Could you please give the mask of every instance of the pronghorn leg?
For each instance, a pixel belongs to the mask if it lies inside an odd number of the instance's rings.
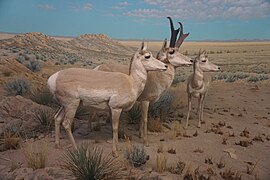
[[[188,127],[188,122],[190,114],[191,108],[191,96],[192,95],[188,94],[188,110],[186,123],[185,128],[186,130]]]
[[[93,121],[96,116],[96,111],[94,111],[92,115],[93,116],[89,115],[88,124],[88,128],[89,132],[93,131],[92,124]]]
[[[200,122],[204,121],[203,120],[203,113],[204,103],[206,95],[205,93],[204,95],[202,95],[201,105],[200,112],[201,116],[200,114]]]
[[[149,101],[142,101],[141,105],[142,109],[142,120],[140,121],[144,121],[142,123],[143,126],[141,128],[143,129],[141,130],[143,133],[143,142],[146,146],[150,145],[148,143],[147,128],[148,113]]]
[[[77,147],[76,143],[72,134],[71,127],[75,114],[80,102],[79,98],[78,100],[75,101],[70,104],[66,107],[66,112],[63,123],[62,124],[64,127],[68,135],[70,141],[73,147],[77,149]]]
[[[54,117],[55,121],[55,144],[57,148],[60,148],[60,125],[64,117],[65,113],[65,111],[64,107],[61,107],[57,112]]]
[[[112,109],[111,107],[112,121],[113,137],[113,145],[112,154],[114,157],[118,157],[117,147],[118,141],[118,134],[119,120],[122,110],[123,109]]]
[[[199,98],[199,115],[198,128],[202,127],[201,126],[202,112],[203,114],[202,110],[203,112],[203,106],[204,96],[202,93]]]

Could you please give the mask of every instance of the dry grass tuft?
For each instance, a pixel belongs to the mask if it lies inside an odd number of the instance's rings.
[[[184,162],[180,161],[178,161],[176,165],[177,166],[172,166],[168,168],[168,171],[172,173],[172,174],[176,174],[181,175],[186,165]]]
[[[193,152],[196,153],[203,153],[204,151],[200,148],[195,149]]]
[[[2,145],[2,149],[0,149],[0,151],[3,151],[9,149],[18,149],[20,147],[21,139],[20,135],[18,133],[14,133],[7,131],[8,132],[4,132],[3,137],[0,138],[0,145]]]
[[[226,169],[224,172],[220,172],[221,177],[226,180],[241,180],[242,178],[240,174],[238,173],[240,172],[234,173],[236,172],[232,171],[231,167],[230,169]]]
[[[159,118],[154,118],[156,119],[150,119],[148,122],[148,130],[152,132],[162,132],[162,124]]]
[[[208,157],[205,159],[205,163],[208,164],[213,164],[213,162],[212,157]]]
[[[163,153],[158,153],[156,159],[156,168],[157,172],[161,173],[165,171],[166,171],[167,167],[167,158],[165,154]]]
[[[47,160],[48,150],[48,142],[45,140],[44,140],[41,145],[39,145],[27,144],[25,148],[23,148],[23,152],[25,157],[26,158],[28,167],[34,169],[34,170],[37,169],[45,168]]]
[[[241,137],[245,137],[249,138],[249,134],[250,134],[248,130],[247,129],[246,127],[240,134]]]
[[[225,158],[221,157],[219,163],[217,163],[217,167],[220,169],[224,168],[225,166],[224,159]]]

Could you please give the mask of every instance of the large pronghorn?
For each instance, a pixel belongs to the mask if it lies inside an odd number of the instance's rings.
[[[117,150],[119,117],[122,111],[127,111],[132,107],[143,90],[147,79],[147,71],[163,70],[167,70],[167,65],[158,60],[152,56],[151,52],[147,51],[147,47],[143,42],[141,47],[134,55],[131,60],[129,71],[129,75],[123,74],[124,73],[98,71],[80,68],[72,68],[59,71],[48,78],[48,85],[50,90],[61,106],[60,110],[55,114],[55,141],[57,146],[60,146],[60,126],[61,122],[67,132],[72,145],[77,148],[74,138],[71,131],[71,125],[77,109],[80,103],[98,110],[110,110],[112,117],[113,139],[113,147],[112,151],[114,156],[118,156]]]
[[[143,140],[144,144],[148,145],[147,130],[147,126],[148,112],[149,104],[158,100],[163,92],[167,90],[171,85],[175,75],[175,68],[180,66],[193,64],[190,62],[191,58],[183,55],[179,52],[179,48],[183,42],[185,38],[189,35],[189,33],[185,34],[183,32],[183,25],[179,22],[181,27],[181,31],[179,28],[176,31],[173,26],[173,23],[170,17],[168,17],[169,21],[170,21],[171,35],[169,48],[167,48],[167,42],[166,38],[163,44],[162,48],[157,55],[157,59],[166,64],[168,67],[166,71],[158,72],[156,71],[148,72],[148,75],[146,83],[145,88],[140,96],[139,95],[138,101],[140,101],[142,106],[142,117],[140,123],[140,128],[139,133]],[[120,65],[108,64],[103,64],[95,68],[96,70],[105,71],[119,72],[128,73],[128,66],[124,65],[118,66]],[[180,30],[180,34],[179,38],[177,40],[177,36],[179,31]]]
[[[189,127],[188,126],[188,122],[190,114],[191,108],[191,98],[194,97],[198,98],[198,109],[197,109],[199,116],[198,126],[200,129],[201,125],[201,121],[203,118],[203,108],[204,102],[208,89],[210,85],[211,78],[211,74],[209,72],[217,71],[220,70],[220,67],[212,63],[208,60],[208,56],[206,55],[206,51],[201,52],[201,50],[198,55],[193,61],[193,72],[188,79],[187,84],[188,104],[188,111],[186,123],[185,128]]]

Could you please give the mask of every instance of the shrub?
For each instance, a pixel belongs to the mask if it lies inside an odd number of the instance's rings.
[[[127,149],[126,152],[126,157],[129,162],[130,163],[134,165],[134,167],[138,167],[146,163],[147,159],[147,157],[144,147],[141,145],[133,145],[131,149]]]
[[[31,100],[39,104],[49,106],[58,106],[57,102],[55,101],[53,96],[50,92],[49,90],[42,90],[40,91],[36,90],[36,91],[32,93],[30,99],[31,97]]]
[[[40,123],[41,127],[41,129],[52,130],[52,129],[54,125],[54,113],[51,111],[45,109],[41,109],[37,111],[34,115],[35,119]]]
[[[169,112],[170,112],[173,98],[173,95],[167,91],[165,91],[161,96],[159,100],[156,102],[152,104],[150,104],[149,111],[151,116],[154,117],[158,117],[162,120],[166,117]]]
[[[40,61],[31,60],[33,61],[29,61],[31,62],[25,66],[33,72],[40,71],[41,67],[40,63],[38,62]]]
[[[254,82],[261,81],[269,79],[269,77],[265,75],[262,74],[258,76],[252,76],[246,81],[250,82]]]
[[[16,57],[16,59],[19,63],[23,64],[25,61],[25,56],[21,55],[20,55]]]
[[[63,159],[64,157],[62,168],[71,171],[74,176],[78,179],[83,180],[95,179],[96,180],[107,179],[105,180],[116,179],[121,179],[123,175],[123,169],[121,164],[115,159],[111,157],[107,156],[103,157],[103,152],[100,148],[89,149],[87,144],[82,144],[82,145],[77,148],[79,149],[71,150],[67,150],[65,153]]]
[[[75,118],[80,119],[84,117],[85,116],[89,116],[90,112],[89,113],[89,108],[85,106],[80,105],[77,109],[76,111]]]
[[[45,168],[47,160],[48,148],[48,143],[45,141],[44,141],[41,146],[35,145],[35,147],[33,147],[33,144],[28,144],[24,149],[23,147],[23,151],[25,158],[26,158],[28,167],[34,169],[34,170],[38,169]]]
[[[4,88],[6,91],[8,95],[23,95],[29,92],[31,87],[30,83],[29,82],[29,81],[24,78],[18,78],[14,80],[6,83]]]
[[[0,144],[2,147],[0,150],[1,151],[3,151],[9,149],[18,149],[20,145],[21,141],[21,137],[20,137],[18,132],[15,132],[15,133],[11,131],[6,131],[2,134],[4,135],[0,138]]]
[[[138,122],[138,121],[141,117],[141,107],[139,103],[135,103],[133,107],[128,111],[129,121],[129,123],[134,124]]]

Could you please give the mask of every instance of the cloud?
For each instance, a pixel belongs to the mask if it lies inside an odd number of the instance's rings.
[[[87,3],[83,4],[74,3],[70,2],[69,4],[68,2],[68,6],[72,11],[77,12],[81,11],[83,10],[88,11],[92,10],[93,6],[91,3]]]
[[[117,5],[112,7],[113,9],[122,10],[126,8],[127,6],[131,5],[129,2],[125,1],[121,2],[120,1]]]
[[[41,9],[48,10],[54,10],[54,7],[52,5],[46,4],[40,4],[37,6]]]
[[[87,3],[83,5],[83,9],[85,9],[87,11],[91,10],[93,6],[92,5],[91,3]]]
[[[240,19],[244,19],[261,18],[270,17],[270,2],[266,0],[143,0],[150,8],[135,9],[125,13],[125,15],[137,17],[154,18],[162,18],[168,16],[176,18],[187,19],[196,19],[200,20],[217,19],[221,18],[226,19],[230,19],[235,18]]]

